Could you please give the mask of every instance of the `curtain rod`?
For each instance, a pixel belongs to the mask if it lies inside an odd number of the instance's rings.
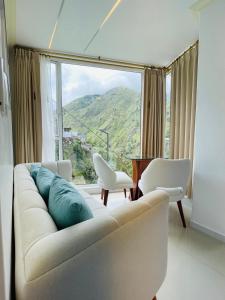
[[[170,65],[166,67],[166,71],[168,72],[170,71],[173,64],[179,59],[183,56],[189,51],[194,48],[198,45],[199,41],[198,40],[187,49],[178,56]]]
[[[66,59],[81,62],[85,62],[102,64],[110,66],[126,67],[126,68],[143,70],[146,69],[167,69],[164,67],[160,67],[145,65],[144,64],[132,63],[124,61],[119,61],[107,59],[95,56],[89,56],[75,55],[67,53],[58,52],[54,51],[50,51],[45,49],[26,47],[27,46],[16,45],[15,48],[18,48],[33,51],[43,55],[50,56],[51,58]]]

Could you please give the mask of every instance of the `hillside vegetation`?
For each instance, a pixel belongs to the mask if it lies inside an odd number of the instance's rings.
[[[63,119],[63,124],[64,128],[71,128],[72,132],[81,134],[81,139],[75,142],[79,142],[81,147],[84,151],[88,151],[86,146],[92,147],[91,151],[96,151],[101,153],[106,159],[106,135],[99,130],[103,129],[109,132],[110,153],[110,160],[114,167],[122,169],[130,173],[131,171],[130,161],[126,159],[126,156],[138,155],[140,150],[140,124],[141,104],[140,95],[133,90],[123,87],[120,87],[109,90],[104,95],[88,95],[74,100],[63,107],[64,114]],[[76,155],[77,148],[70,144],[69,146],[64,147],[66,156]]]

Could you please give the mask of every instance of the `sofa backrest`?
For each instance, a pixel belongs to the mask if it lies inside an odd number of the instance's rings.
[[[25,255],[31,246],[41,238],[49,234],[57,231],[57,228],[54,222],[48,212],[47,206],[39,193],[35,183],[33,179],[30,174],[29,169],[32,165],[28,163],[26,164],[20,164],[15,167],[14,172],[14,208],[15,219],[17,223],[15,230],[20,233],[16,236],[20,236],[21,243],[20,248],[22,253],[20,254]],[[70,160],[66,160],[62,161],[39,163],[35,163],[43,166],[57,173],[68,181],[72,181],[72,166]]]
[[[40,165],[56,173],[61,176],[68,181],[72,181],[72,164],[70,160],[61,160],[57,161],[51,162],[46,162],[38,163],[40,162],[34,163],[28,163],[24,164],[28,167],[28,169],[34,164]]]
[[[24,286],[26,281],[26,267],[23,263],[26,265],[26,257],[32,247],[41,239],[58,231],[58,230],[53,220],[49,214],[46,204],[40,195],[32,177],[31,176],[29,170],[31,164],[20,164],[15,167],[14,172],[14,207],[15,245],[17,254],[16,257],[16,270],[19,270],[20,275],[17,279],[17,285]],[[57,162],[52,162],[39,164],[57,173],[68,181],[72,181],[72,167],[70,161],[61,161]]]

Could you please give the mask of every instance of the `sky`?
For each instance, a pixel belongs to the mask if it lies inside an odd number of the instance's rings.
[[[110,69],[92,67],[88,66],[81,66],[73,64],[62,64],[62,87],[63,105],[68,103],[75,99],[86,95],[97,94],[103,94],[107,91],[115,87],[121,87],[121,86],[129,88],[141,93],[141,73],[123,71]]]

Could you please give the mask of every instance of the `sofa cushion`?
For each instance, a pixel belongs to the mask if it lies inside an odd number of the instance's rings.
[[[39,171],[36,178],[36,182],[39,192],[44,200],[46,201],[46,203],[48,202],[49,194],[50,187],[53,180],[55,176],[55,174],[47,168],[41,167],[39,170]]]
[[[41,167],[41,166],[36,164],[32,164],[31,166],[30,173],[35,182],[36,182],[36,178],[39,171]]]
[[[93,215],[90,209],[82,196],[72,185],[62,178],[56,175],[52,182],[50,189],[48,206],[49,212],[56,224],[59,229],[62,229],[76,224],[89,219],[93,217]]]
[[[81,188],[77,186],[72,183],[69,183],[76,188],[85,200],[85,201],[91,210],[94,217],[96,217],[110,215],[110,208],[106,207],[101,200],[99,201],[97,200],[91,195],[86,192]]]

